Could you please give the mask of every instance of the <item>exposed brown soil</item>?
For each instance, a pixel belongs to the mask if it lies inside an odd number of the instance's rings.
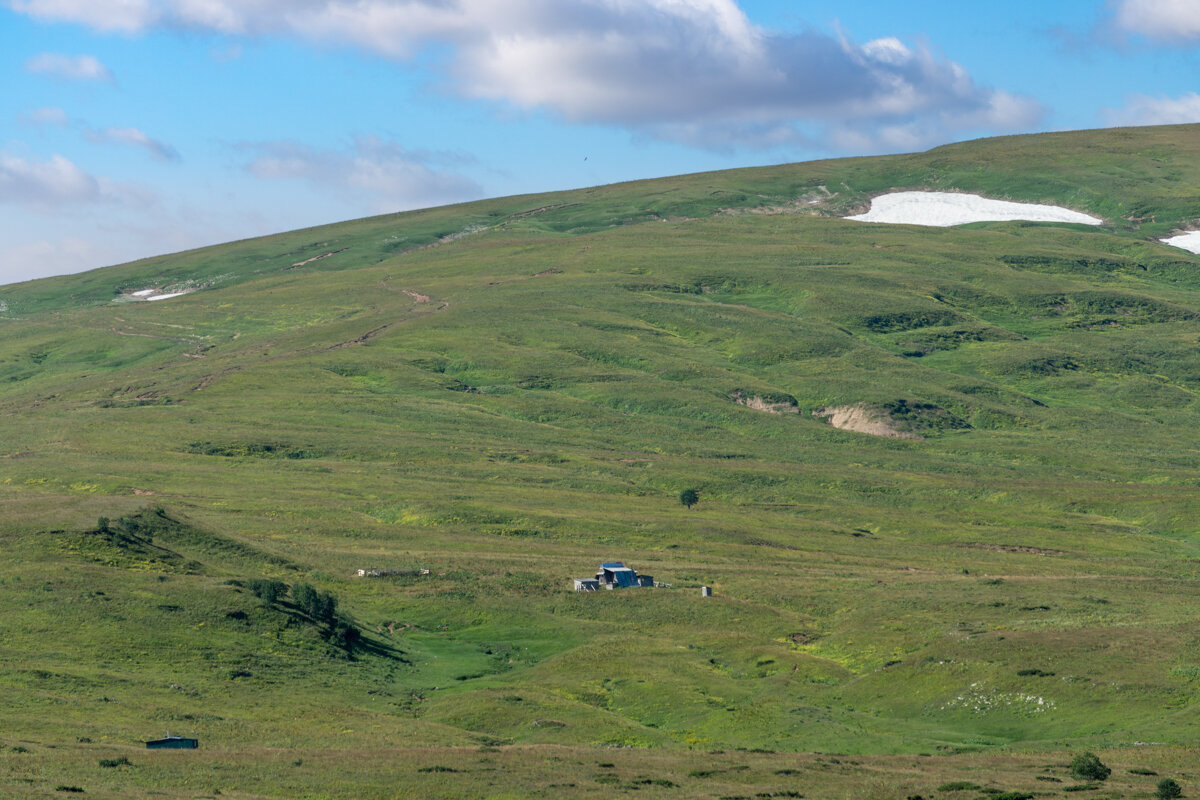
[[[787,413],[799,413],[799,407],[789,402],[782,402],[770,401],[758,395],[750,396],[743,395],[740,391],[732,395],[733,399],[739,404],[755,410],[776,414]]]
[[[917,440],[924,439],[920,435],[899,430],[896,426],[894,420],[885,412],[862,403],[849,405],[823,408],[813,412],[814,417],[827,418],[832,427],[884,437]]]
[[[290,266],[293,268],[302,266],[318,260],[323,259],[344,251],[349,248],[343,248],[343,249],[327,252],[317,256],[312,257],[302,261],[294,263]]]

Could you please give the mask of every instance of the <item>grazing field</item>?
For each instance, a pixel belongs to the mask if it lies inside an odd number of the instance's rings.
[[[1200,792],[1200,624],[1200,257],[1157,240],[1200,225],[1200,125],[987,139],[908,156],[845,160],[671,178],[378,217],[0,288],[0,795],[13,796],[311,798],[664,796],[857,798],[1150,797],[1163,777]],[[957,191],[1065,207],[1103,219],[1102,226],[1014,222],[935,228],[844,220],[890,190]],[[617,559],[669,586],[574,594],[570,581]],[[1096,752],[1114,772],[1097,788],[1071,777],[1066,765],[1081,751]],[[199,737],[198,751],[146,751],[141,742],[168,734]]]

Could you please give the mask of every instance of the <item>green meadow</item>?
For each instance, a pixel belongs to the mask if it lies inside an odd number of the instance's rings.
[[[472,203],[342,223],[0,288],[0,796],[17,798],[776,797],[841,798],[1150,797],[1164,776],[1200,793],[1200,257],[1156,241],[1200,220],[1200,125],[984,139],[907,156],[838,160],[687,176]],[[1068,207],[1104,218],[1102,227],[991,222],[946,229],[842,220],[889,189],[955,190]],[[658,588],[575,594],[570,582],[615,559],[655,577]],[[1095,786],[1071,777],[1066,764],[1082,751],[1098,753],[1113,775]],[[830,425],[833,409],[853,409],[896,435],[875,435]],[[198,751],[147,751],[142,742],[169,734],[198,737]],[[188,293],[147,303],[133,292]]]

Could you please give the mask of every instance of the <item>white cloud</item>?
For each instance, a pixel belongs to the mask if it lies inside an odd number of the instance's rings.
[[[70,80],[99,81],[114,82],[113,72],[92,55],[69,55],[53,53],[43,53],[28,59],[25,63],[26,70],[32,73]]]
[[[1193,92],[1176,98],[1161,97],[1157,98],[1136,94],[1129,97],[1125,107],[1121,109],[1105,109],[1101,112],[1108,124],[1116,126],[1137,126],[1196,123],[1200,122],[1200,94]]]
[[[481,187],[469,178],[445,168],[469,159],[451,154],[407,150],[401,146],[372,137],[362,137],[347,151],[322,150],[294,142],[278,142],[242,145],[241,149],[254,155],[245,168],[252,174],[263,179],[301,179],[323,192],[333,192],[355,205],[379,213],[438,205],[478,198],[483,194]]]
[[[75,22],[85,24],[102,31],[118,31],[133,33],[143,30],[154,17],[154,10],[158,0],[9,0],[8,5],[12,10],[46,20]]]
[[[1043,110],[1035,101],[975,85],[962,66],[934,55],[927,46],[911,47],[892,37],[861,44],[813,31],[786,35],[754,26],[733,0],[470,0],[30,0],[8,0],[13,9],[44,19],[69,20],[105,30],[192,29],[243,35],[292,35],[315,41],[359,47],[390,58],[408,59],[429,45],[449,46],[452,89],[467,97],[507,103],[522,109],[548,109],[573,122],[622,125],[656,136],[708,147],[765,146],[841,138],[841,131],[889,147],[886,141],[925,143],[964,133],[1021,130],[1037,122]],[[874,132],[884,128],[908,133],[880,137]]]
[[[1179,44],[1200,42],[1200,4],[1195,0],[1116,0],[1112,3],[1116,25],[1125,32],[1145,36],[1156,41]]]
[[[142,186],[114,181],[106,177],[93,175],[61,155],[56,154],[45,160],[33,159],[0,150],[0,204],[10,204],[21,210],[52,216],[70,208],[78,208],[93,204],[114,208],[119,207],[141,213],[155,209],[159,204],[158,195]]]
[[[84,134],[85,138],[95,143],[104,143],[139,147],[145,150],[158,160],[165,161],[178,161],[180,157],[178,151],[171,145],[152,138],[139,129],[132,127],[108,127],[103,129],[85,129]]]
[[[47,161],[33,161],[0,152],[0,202],[48,208],[66,204],[93,202],[101,198],[101,182],[61,155],[54,155]]]

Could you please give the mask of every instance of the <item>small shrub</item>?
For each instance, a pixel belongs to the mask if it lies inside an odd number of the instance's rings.
[[[1086,784],[1080,784],[1065,786],[1063,787],[1062,791],[1067,792],[1094,791],[1101,788],[1099,784],[1095,783],[1090,783]]]
[[[439,765],[424,767],[418,769],[418,773],[455,773],[459,770],[452,768]]]
[[[17,745],[10,748],[11,752],[18,753],[28,753],[31,751],[26,747],[19,745]]]
[[[1102,781],[1107,779],[1111,773],[1111,769],[1104,765],[1094,753],[1087,752],[1076,755],[1070,763],[1069,768],[1071,775],[1079,779],[1093,781]]]
[[[1174,779],[1168,778],[1164,778],[1158,782],[1155,795],[1159,800],[1173,800],[1182,796],[1182,791],[1180,785]]]
[[[1050,677],[1055,675],[1055,672],[1045,671],[1037,668],[1021,669],[1016,674],[1019,676]]]
[[[99,766],[108,768],[112,768],[124,766],[131,766],[131,763],[125,755],[117,758],[112,758],[100,759],[98,762]]]
[[[1155,776],[1159,774],[1155,771],[1150,769],[1140,768],[1132,768],[1127,771],[1131,774],[1147,776]]]
[[[977,784],[965,781],[958,781],[946,783],[938,787],[938,792],[967,791],[979,790],[981,787]]]
[[[55,787],[55,791],[75,793],[82,793],[85,791],[82,787],[60,784]]]

